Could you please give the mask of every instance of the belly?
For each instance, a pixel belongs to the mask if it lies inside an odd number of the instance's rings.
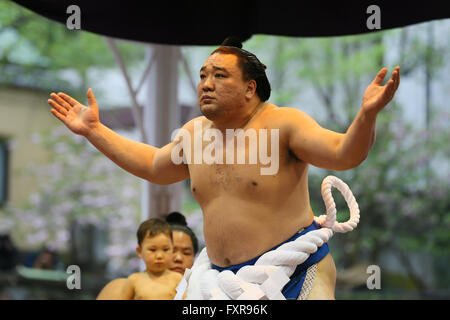
[[[279,173],[272,175],[260,175],[260,165],[190,165],[191,189],[194,196],[202,209],[204,217],[204,234],[209,256],[212,262],[221,267],[226,267],[247,261],[271,249],[275,246],[288,239],[300,229],[309,225],[313,219],[313,214],[310,207],[307,178],[307,165],[297,164],[293,162],[281,161]]]
[[[272,208],[263,204],[250,202],[240,198],[232,197],[222,197],[216,201],[210,203],[204,210],[204,234],[209,256],[213,264],[223,267],[239,264],[245,262],[262,254],[288,239],[300,229],[311,224],[313,218],[312,210],[298,210],[303,206],[298,206],[297,211],[293,208]]]

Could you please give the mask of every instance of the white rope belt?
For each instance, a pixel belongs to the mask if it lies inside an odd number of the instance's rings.
[[[326,208],[326,214],[314,218],[317,223],[321,225],[321,229],[311,231],[290,242],[285,243],[276,249],[263,254],[253,265],[244,266],[235,275],[232,271],[226,270],[221,272],[211,268],[211,263],[208,257],[206,247],[202,250],[191,269],[186,269],[184,276],[177,288],[177,294],[175,299],[181,299],[187,288],[187,299],[204,300],[214,299],[227,300],[248,300],[271,299],[284,300],[285,298],[281,292],[286,283],[290,281],[290,277],[298,266],[307,260],[309,256],[315,252],[332,237],[333,232],[346,233],[356,228],[360,218],[358,205],[349,187],[341,180],[334,176],[327,176],[322,183],[322,195]],[[348,221],[342,223],[336,222],[336,206],[331,191],[332,186],[337,188],[344,197],[350,210],[350,217]]]

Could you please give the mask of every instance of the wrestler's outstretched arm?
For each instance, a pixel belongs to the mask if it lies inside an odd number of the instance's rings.
[[[331,170],[347,170],[358,166],[367,156],[375,140],[375,123],[378,112],[384,108],[392,99],[400,83],[400,73],[398,65],[393,72],[390,80],[383,87],[381,84],[387,72],[386,68],[381,69],[373,81],[368,87],[364,93],[362,105],[356,117],[345,134],[338,133],[333,131],[322,128],[317,122],[308,115],[300,110],[289,108],[281,108],[281,115],[282,122],[281,127],[287,130],[288,134],[288,144],[291,151],[300,159],[315,166]]]
[[[52,93],[48,103],[52,106],[51,113],[62,122],[73,132],[85,137],[100,151],[119,166],[125,170],[141,178],[157,184],[168,184],[177,182],[189,178],[189,173],[186,164],[182,163],[178,165],[174,164],[171,158],[171,151],[174,146],[173,142],[161,148],[158,148],[126,138],[121,136],[102,124],[99,119],[99,109],[91,89],[87,91],[88,102],[88,106],[83,105],[71,97],[66,94],[61,92],[57,94]]]
[[[354,167],[360,164],[367,156],[375,140],[376,130],[376,116],[393,98],[396,91],[400,83],[400,68],[398,65],[392,73],[391,78],[383,87],[382,82],[388,71],[388,68],[382,68],[378,73],[373,81],[367,88],[363,96],[363,100],[362,105],[357,115],[338,146],[338,157],[346,157]]]

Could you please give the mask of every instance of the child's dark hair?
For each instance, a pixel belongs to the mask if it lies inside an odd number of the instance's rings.
[[[170,237],[170,238],[172,242],[172,229],[169,224],[165,222],[162,220],[156,218],[152,218],[145,221],[141,223],[138,229],[137,234],[137,241],[140,246],[147,235],[151,237],[155,236],[161,233],[165,234]]]
[[[230,36],[223,41],[220,47],[214,50],[211,55],[215,53],[234,54],[238,57],[238,63],[242,72],[244,81],[255,80],[257,85],[256,92],[261,101],[266,101],[269,99],[271,92],[271,87],[265,72],[266,65],[262,64],[254,54],[243,49],[241,41],[236,36]]]
[[[186,219],[181,213],[177,212],[170,212],[166,218],[167,223],[171,226],[172,230],[176,231],[180,231],[185,233],[190,236],[193,245],[194,253],[195,255],[198,251],[198,240],[195,234],[187,225]]]

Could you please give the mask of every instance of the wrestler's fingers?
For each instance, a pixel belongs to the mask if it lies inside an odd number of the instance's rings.
[[[382,68],[375,77],[373,81],[373,83],[378,84],[376,85],[381,85],[382,82],[384,78],[387,73],[388,69],[386,68]]]
[[[71,105],[66,102],[65,100],[60,97],[55,93],[51,93],[50,95],[52,99],[58,103],[59,105],[63,107],[68,111],[71,109]]]
[[[392,99],[395,92],[395,81],[392,79],[390,79],[387,84],[386,83],[385,89],[383,93],[385,97],[385,99],[390,100]]]
[[[398,80],[398,71],[396,67],[392,73],[391,78],[394,82],[394,84],[396,84]]]
[[[400,67],[398,66],[396,67],[397,73],[396,79],[395,90],[397,90],[398,86],[399,88],[400,80]]]
[[[50,112],[57,118],[62,122],[65,123],[65,116],[64,116],[56,110],[55,109],[51,109]]]
[[[91,88],[89,88],[87,92],[87,95],[89,106],[96,104],[96,100]]]
[[[66,94],[62,92],[59,92],[58,95],[59,96],[72,106],[74,106],[81,103],[79,103],[79,102]]]
[[[52,106],[58,112],[64,116],[66,116],[68,112],[66,108],[62,107],[62,106],[51,99],[48,99],[48,104]]]
[[[387,88],[388,92],[389,98],[392,98],[393,94],[394,94],[398,87],[400,79],[399,78],[399,67],[397,66],[392,73],[392,75],[386,86],[389,88]],[[392,96],[390,96],[391,94]]]

